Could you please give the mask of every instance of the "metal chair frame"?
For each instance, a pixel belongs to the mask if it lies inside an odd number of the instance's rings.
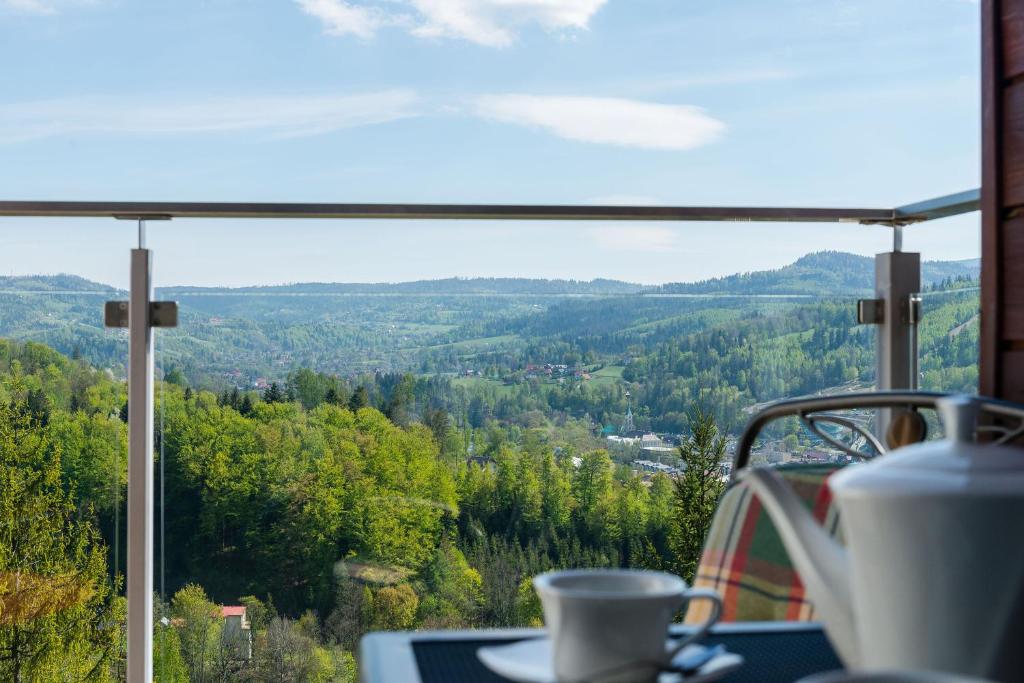
[[[882,440],[860,425],[831,411],[858,409],[936,409],[939,399],[951,394],[936,392],[912,391],[876,391],[783,400],[769,406],[752,417],[745,428],[738,443],[734,457],[730,483],[735,482],[737,473],[748,466],[753,445],[765,426],[778,419],[793,416],[798,417],[807,428],[828,444],[853,457],[865,459],[887,452]],[[992,444],[1006,444],[1024,435],[1024,405],[987,397],[978,397],[982,414],[990,418],[991,424],[979,424],[976,430],[978,434],[993,434]],[[877,452],[869,453],[851,448],[821,430],[820,424],[834,424],[847,429],[864,439]],[[1006,426],[997,421],[1016,420],[1014,426]]]

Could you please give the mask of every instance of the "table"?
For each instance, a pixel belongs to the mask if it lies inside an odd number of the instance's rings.
[[[364,637],[360,646],[360,680],[365,683],[508,683],[506,679],[491,672],[478,661],[475,651],[481,646],[508,643],[542,635],[543,631],[534,629],[397,632],[372,633]],[[727,683],[769,683],[776,681],[790,683],[811,673],[842,668],[819,623],[805,622],[747,622],[717,624],[705,641],[710,644],[723,643],[729,651],[741,654],[747,659],[743,667],[722,679]],[[676,625],[672,630],[675,635],[685,634],[688,628]]]

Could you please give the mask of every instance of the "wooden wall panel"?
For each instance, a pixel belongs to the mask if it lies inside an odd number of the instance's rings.
[[[1002,0],[1000,33],[1003,37],[1001,54],[1003,67],[1003,78],[1012,79],[1024,74],[1024,0]]]
[[[1001,398],[1017,402],[1024,403],[1024,350],[1005,351],[1003,358],[1003,380],[1004,390]]]
[[[999,258],[999,267],[1003,274],[1000,316],[1004,322],[1001,331],[1001,346],[1003,350],[1013,347],[1015,342],[1024,339],[1024,269],[1016,265],[1024,263],[1024,215],[1004,220],[1002,227],[1002,237]]]
[[[982,230],[981,329],[979,375],[979,393],[1024,403],[1024,0],[981,0],[982,48]]]
[[[981,316],[980,323],[979,394],[1002,397],[1004,341],[1002,330],[1004,326],[1002,299],[1003,262],[1001,245],[1004,213],[1002,156],[1004,150],[1002,141],[1003,119],[1003,64],[1004,60],[1002,36],[1005,28],[1015,26],[1019,0],[981,0],[982,164],[981,208],[982,212]]]
[[[979,393],[1024,402],[1024,0],[981,0],[981,354],[978,370]]]
[[[1003,158],[1002,167],[1002,207],[1012,207],[1024,205],[1024,81],[1020,81],[1002,89],[1002,129],[1001,133]]]

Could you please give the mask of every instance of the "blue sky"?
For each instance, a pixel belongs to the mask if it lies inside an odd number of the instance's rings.
[[[0,0],[0,195],[6,199],[708,204],[888,207],[979,185],[978,4],[969,0],[354,0]],[[782,265],[809,251],[832,248],[870,254],[888,247],[888,230],[870,227],[744,224],[579,224],[176,221],[150,227],[159,284],[230,284],[307,281],[389,281],[452,276],[610,277],[646,282],[687,280]],[[113,221],[0,219],[0,273],[69,272],[123,285],[134,227]],[[978,215],[908,229],[905,247],[942,259],[978,256]]]

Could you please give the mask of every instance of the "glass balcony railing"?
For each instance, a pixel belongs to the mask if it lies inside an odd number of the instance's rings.
[[[254,286],[213,286],[178,280],[171,253],[195,252],[210,267],[247,257],[245,250],[196,231],[185,248],[177,233],[182,223],[215,217],[322,218],[342,217],[847,221],[900,225],[976,209],[974,195],[898,210],[672,209],[596,207],[400,207],[209,205],[118,206],[0,203],[0,215],[115,215],[147,218],[146,251],[126,227],[114,266],[87,279],[66,275],[0,277],[0,320],[0,649],[0,676],[27,680],[123,680],[140,671],[158,681],[356,680],[356,644],[370,630],[540,626],[542,613],[529,579],[541,571],[565,567],[644,567],[692,575],[706,529],[705,511],[686,506],[697,487],[713,501],[726,486],[738,435],[757,408],[793,396],[866,390],[876,386],[879,355],[898,353],[874,326],[858,323],[858,300],[886,297],[874,284],[875,265],[869,258],[836,252],[810,254],[778,270],[660,286],[611,281],[452,278],[388,284],[264,284],[275,281],[274,263],[252,263]],[[930,261],[922,254],[920,318],[913,328],[915,371],[901,388],[972,392],[977,382],[978,262]],[[794,418],[766,429],[751,455],[761,462],[846,462],[848,454]],[[864,412],[850,418],[869,429],[878,416]],[[135,247],[129,278],[122,257]]]

